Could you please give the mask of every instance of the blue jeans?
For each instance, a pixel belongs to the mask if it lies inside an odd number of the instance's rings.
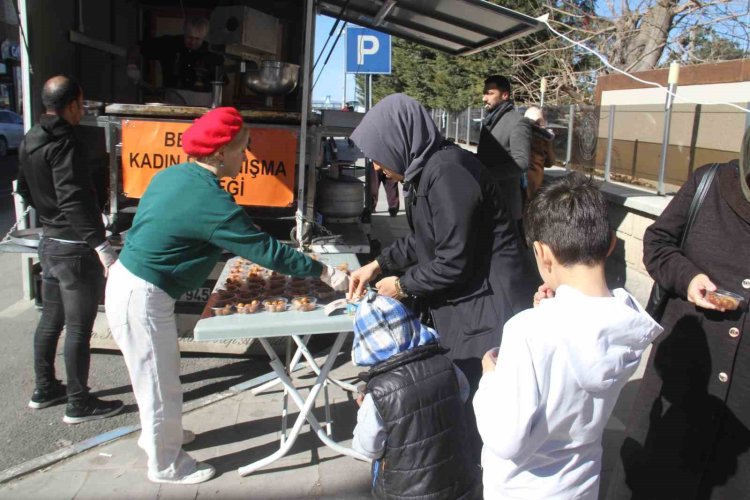
[[[85,244],[70,244],[42,238],[38,251],[42,269],[42,313],[34,337],[34,364],[37,389],[44,391],[56,384],[54,364],[58,341],[64,325],[66,329],[64,357],[66,367],[68,401],[74,403],[84,401],[88,396],[88,375],[90,363],[90,338],[104,282],[103,268],[95,251]]]

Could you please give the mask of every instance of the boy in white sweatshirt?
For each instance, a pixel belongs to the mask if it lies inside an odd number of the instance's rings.
[[[581,174],[573,173],[539,191],[526,210],[527,242],[534,251],[539,272],[544,282],[534,298],[534,308],[519,313],[506,323],[499,352],[490,350],[483,360],[484,373],[473,401],[479,431],[484,443],[482,455],[484,499],[578,499],[595,500],[598,496],[603,430],[622,388],[637,368],[644,350],[663,330],[624,289],[609,290],[605,278],[605,261],[615,244],[608,222],[606,201],[592,181]]]

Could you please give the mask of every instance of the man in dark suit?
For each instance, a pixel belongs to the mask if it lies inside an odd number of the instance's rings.
[[[477,153],[479,159],[490,171],[500,188],[511,216],[520,228],[522,216],[522,198],[521,183],[524,173],[528,170],[532,132],[530,123],[523,119],[523,115],[516,111],[511,95],[510,81],[504,76],[492,75],[485,80],[483,100],[487,114],[482,124]]]

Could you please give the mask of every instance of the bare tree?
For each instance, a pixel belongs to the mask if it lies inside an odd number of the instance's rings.
[[[672,60],[678,60],[685,64],[701,63],[712,57],[747,55],[750,38],[750,4],[745,0],[625,0],[594,3],[590,0],[551,0],[537,12],[548,12],[550,25],[558,31],[600,53],[612,65],[622,70],[634,72],[657,68]],[[547,33],[541,36],[521,40],[509,46],[502,46],[498,49],[512,60],[516,79],[532,99],[539,94],[539,83],[544,75],[548,82],[547,97],[550,102],[573,101],[579,102],[590,94],[596,74],[611,72],[600,60],[554,35]]]

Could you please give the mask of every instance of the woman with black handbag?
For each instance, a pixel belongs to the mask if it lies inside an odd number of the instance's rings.
[[[652,301],[665,332],[654,345],[628,424],[626,436],[606,499],[731,499],[750,498],[750,340],[748,309],[750,294],[750,128],[742,141],[741,160],[698,169],[652,226],[647,229],[644,239],[644,263],[657,285],[666,293],[661,301]],[[715,295],[718,289],[729,291],[730,295]]]

